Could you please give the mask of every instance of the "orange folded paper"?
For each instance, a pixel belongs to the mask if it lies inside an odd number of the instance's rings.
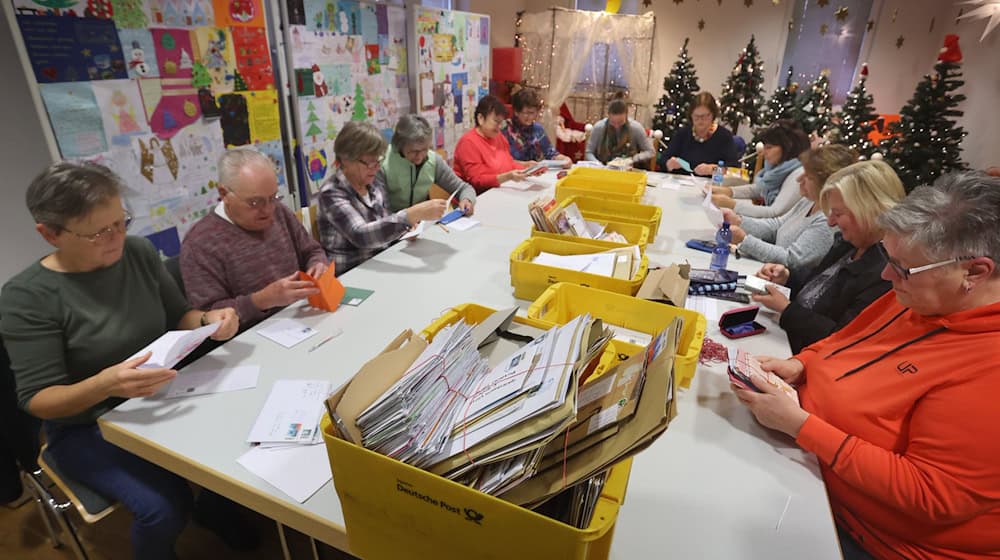
[[[305,272],[299,271],[299,278],[305,281],[311,281],[319,288],[320,293],[309,297],[308,301],[310,305],[316,308],[334,312],[339,306],[345,294],[345,288],[336,277],[333,264],[331,264],[319,278],[314,278]]]

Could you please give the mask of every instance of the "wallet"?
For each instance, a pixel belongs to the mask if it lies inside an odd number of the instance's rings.
[[[722,335],[732,339],[741,338],[761,333],[766,331],[766,327],[756,322],[755,319],[759,310],[759,306],[747,306],[727,311],[722,314],[719,320],[720,331]]]

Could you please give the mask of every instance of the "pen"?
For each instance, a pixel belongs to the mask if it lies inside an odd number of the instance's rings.
[[[311,347],[308,351],[310,353],[314,351],[335,338],[337,335],[331,335]]]
[[[444,224],[438,223],[436,224],[447,233],[450,233],[450,231]]]

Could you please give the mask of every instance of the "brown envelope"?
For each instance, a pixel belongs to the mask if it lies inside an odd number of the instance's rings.
[[[690,282],[689,278],[690,264],[684,264],[680,265],[675,263],[665,268],[650,271],[635,297],[669,304],[679,307],[684,307]]]

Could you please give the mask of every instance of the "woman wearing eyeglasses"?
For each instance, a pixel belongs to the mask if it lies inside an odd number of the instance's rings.
[[[510,152],[510,146],[501,131],[508,113],[503,103],[493,95],[481,98],[475,109],[476,126],[461,137],[455,147],[453,167],[459,177],[473,186],[478,194],[510,180],[520,181],[526,178],[522,165],[515,162]]]
[[[514,160],[523,164],[533,164],[544,160],[559,161],[563,167],[569,167],[572,163],[569,157],[558,152],[552,144],[542,126],[536,122],[542,107],[542,101],[535,90],[525,88],[514,94],[511,99],[514,112],[512,118],[508,119],[502,132],[509,145],[511,155]]]
[[[1000,424],[1000,370],[996,367],[1000,342],[1000,273],[993,255],[1000,254],[1000,180],[976,172],[945,176],[933,186],[922,186],[878,218],[887,260],[881,275],[892,284],[893,292],[879,298],[846,327],[786,360],[762,358],[762,366],[797,387],[801,407],[771,385],[762,382],[761,393],[733,388],[763,425],[786,433],[819,459],[846,558],[905,558],[952,559],[993,558],[1000,549]]]
[[[378,129],[370,123],[361,121],[349,121],[335,139],[336,170],[320,189],[318,222],[322,244],[331,261],[335,262],[337,275],[342,274],[383,250],[422,220],[437,220],[442,216],[447,201],[439,199],[426,200],[396,212],[390,211],[388,192],[382,180],[377,177],[388,144]]]
[[[726,128],[718,124],[720,110],[714,97],[708,92],[700,92],[694,97],[689,115],[692,124],[683,126],[677,129],[662,157],[665,161],[665,166],[668,171],[675,172],[683,169],[678,157],[689,163],[694,174],[702,176],[711,176],[718,162],[723,160],[726,166],[737,166],[739,157],[732,133]]]
[[[26,202],[40,235],[56,249],[6,283],[0,295],[0,331],[11,359],[20,407],[43,420],[49,449],[64,472],[111,499],[121,502],[133,515],[131,538],[135,558],[172,559],[174,542],[186,523],[193,503],[187,481],[104,441],[95,419],[129,398],[153,395],[176,376],[176,371],[165,368],[139,369],[151,353],[130,357],[168,330],[194,328],[211,323],[221,323],[212,338],[225,341],[237,333],[238,319],[232,308],[205,311],[192,309],[162,263],[154,246],[144,238],[125,236],[131,218],[121,205],[122,182],[113,172],[97,164],[59,162],[46,169],[28,188]]]
[[[793,291],[791,300],[771,286],[767,294],[752,296],[754,301],[780,313],[780,325],[786,331],[792,351],[797,353],[806,346],[829,335],[845,325],[866,307],[889,290],[891,284],[880,277],[886,261],[876,245],[883,235],[876,219],[906,196],[903,185],[891,167],[882,161],[866,161],[851,165],[831,175],[819,195],[819,203],[829,225],[839,229],[831,249],[815,268],[791,270],[784,265],[773,263],[765,264],[757,275],[772,282],[789,287]]]

